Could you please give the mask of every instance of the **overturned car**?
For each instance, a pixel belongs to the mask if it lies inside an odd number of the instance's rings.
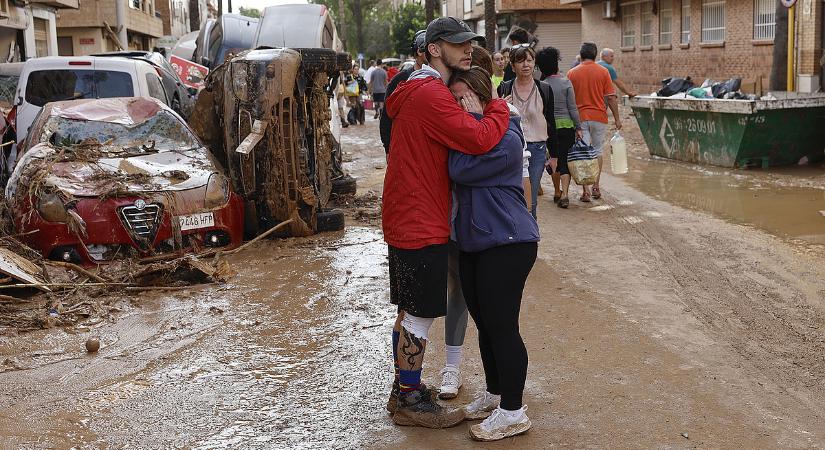
[[[233,191],[220,166],[181,118],[167,106],[152,98],[109,98],[48,103],[43,109],[30,130],[28,144],[6,186],[6,200],[21,240],[51,259],[90,265],[120,258],[142,258],[200,250],[209,247],[236,247],[243,241],[243,202]]]
[[[200,94],[191,122],[194,130],[226,167],[234,189],[245,201],[245,227],[248,235],[255,235],[285,220],[293,219],[289,226],[289,235],[304,236],[316,232],[342,229],[344,225],[343,211],[326,209],[333,187],[333,179],[340,174],[340,149],[336,147],[330,128],[330,99],[335,91],[340,73],[350,66],[349,55],[326,49],[259,48],[242,52],[214,69],[206,80],[206,88]]]

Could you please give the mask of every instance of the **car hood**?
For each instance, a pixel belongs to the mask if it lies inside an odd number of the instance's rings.
[[[61,155],[60,150],[46,144],[39,144],[23,155],[10,178],[6,192],[7,198],[13,197],[16,191],[22,187],[37,183],[53,188],[73,197],[93,197],[123,195],[131,193],[150,193],[187,190],[206,186],[210,176],[217,171],[204,148],[180,151],[168,151],[128,157],[70,158]]]

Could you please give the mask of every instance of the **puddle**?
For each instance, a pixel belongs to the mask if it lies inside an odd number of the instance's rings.
[[[751,225],[781,237],[799,239],[812,243],[825,244],[825,217],[819,212],[825,209],[825,170],[818,167],[791,167],[763,170],[735,170],[690,164],[654,157],[638,157],[631,160],[631,172],[622,178],[633,187],[653,197],[681,207],[709,213],[736,223]]]

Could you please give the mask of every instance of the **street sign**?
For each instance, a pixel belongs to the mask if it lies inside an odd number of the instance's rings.
[[[787,8],[789,8],[796,4],[796,0],[780,0],[783,6],[784,6]]]
[[[355,59],[362,60],[364,59],[364,54],[362,53],[358,53],[357,58]]]

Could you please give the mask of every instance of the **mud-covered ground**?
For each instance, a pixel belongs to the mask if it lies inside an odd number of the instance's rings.
[[[605,176],[603,200],[585,204],[572,197],[570,210],[556,209],[548,195],[540,198],[539,217],[543,240],[523,298],[522,330],[531,360],[525,398],[534,426],[526,435],[483,447],[498,448],[820,448],[825,447],[825,276],[825,205],[825,170],[821,167],[760,171],[723,171],[649,158],[629,116],[626,133],[631,144],[631,174],[621,177]],[[239,275],[225,283],[166,293],[129,294],[101,322],[22,333],[3,328],[0,340],[0,445],[4,448],[440,448],[479,447],[467,439],[467,424],[440,431],[394,427],[383,409],[392,373],[388,356],[393,309],[388,306],[386,248],[381,239],[379,205],[385,162],[375,121],[343,130],[347,167],[359,181],[359,197],[342,201],[348,209],[349,225],[345,232],[300,239],[266,241],[228,259]],[[484,385],[472,323],[465,343],[464,386],[455,406],[467,401]],[[429,348],[424,381],[435,385],[443,359],[442,322],[438,321]],[[86,354],[82,346],[89,335],[99,335],[104,345],[97,355]]]

